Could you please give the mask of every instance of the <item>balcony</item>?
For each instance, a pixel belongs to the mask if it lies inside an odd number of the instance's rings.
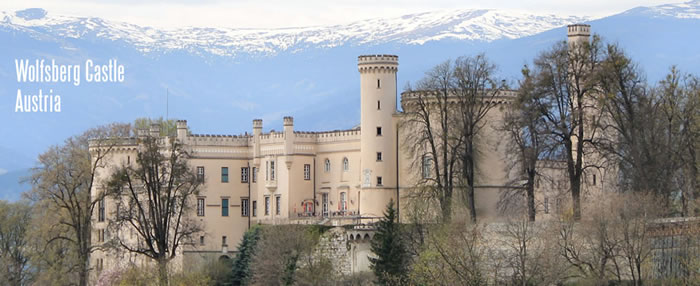
[[[268,180],[266,181],[265,182],[265,187],[269,190],[267,191],[274,192],[277,188],[277,181],[275,180]]]

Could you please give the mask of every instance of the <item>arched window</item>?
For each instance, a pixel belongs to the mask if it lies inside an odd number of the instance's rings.
[[[330,160],[327,158],[326,157],[324,164],[324,171],[326,172],[330,172],[331,164],[330,165]]]
[[[346,156],[343,160],[343,171],[347,172],[348,170],[349,172],[349,161],[347,157]]]

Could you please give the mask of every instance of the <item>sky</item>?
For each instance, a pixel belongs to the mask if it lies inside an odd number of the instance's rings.
[[[219,0],[1,0],[0,11],[11,11],[29,8],[45,8],[49,14],[62,15],[99,17],[104,19],[127,22],[138,25],[165,28],[172,28],[192,26],[197,27],[266,28],[299,27],[342,24],[370,18],[396,17],[408,14],[447,9],[499,9],[562,15],[590,16],[596,18],[611,15],[639,6],[652,6],[662,4],[684,2],[675,0],[544,0],[525,1],[521,0],[408,0],[404,1],[394,0],[248,0],[229,1]]]

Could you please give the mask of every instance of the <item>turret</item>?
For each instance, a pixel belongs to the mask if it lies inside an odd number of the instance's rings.
[[[361,191],[360,214],[368,216],[380,216],[389,199],[394,197],[396,185],[396,127],[392,116],[396,113],[396,100],[397,93],[396,80],[398,68],[398,56],[392,55],[364,55],[358,57],[358,71],[360,72],[361,92]]]
[[[284,143],[284,147],[285,161],[287,169],[290,169],[292,164],[292,157],[294,145],[295,137],[293,125],[293,117],[289,116],[285,116],[283,120]]]
[[[260,136],[262,132],[263,124],[263,123],[262,119],[254,119],[253,122],[253,139],[254,143],[253,144],[254,148],[253,153],[254,162],[252,163],[256,166],[259,166],[260,162],[260,141],[261,143]]]
[[[570,47],[575,44],[578,44],[590,41],[590,25],[586,24],[573,24],[567,26],[567,41]]]
[[[156,123],[152,124],[151,125],[149,131],[149,135],[152,137],[159,137],[160,135],[160,125]]]
[[[177,139],[181,141],[183,141],[186,139],[187,135],[187,121],[185,120],[177,120],[176,124],[177,130]]]

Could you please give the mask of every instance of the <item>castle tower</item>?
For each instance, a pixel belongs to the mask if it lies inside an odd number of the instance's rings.
[[[361,171],[360,212],[361,216],[381,216],[387,204],[392,197],[395,201],[396,187],[396,127],[392,117],[396,112],[396,98],[397,92],[396,79],[398,68],[398,56],[392,55],[364,55],[358,57],[358,69],[360,73],[361,93]]]
[[[576,44],[584,43],[585,42],[589,42],[590,38],[590,25],[586,24],[573,24],[567,26],[568,30],[567,31],[567,41],[570,47]]]

